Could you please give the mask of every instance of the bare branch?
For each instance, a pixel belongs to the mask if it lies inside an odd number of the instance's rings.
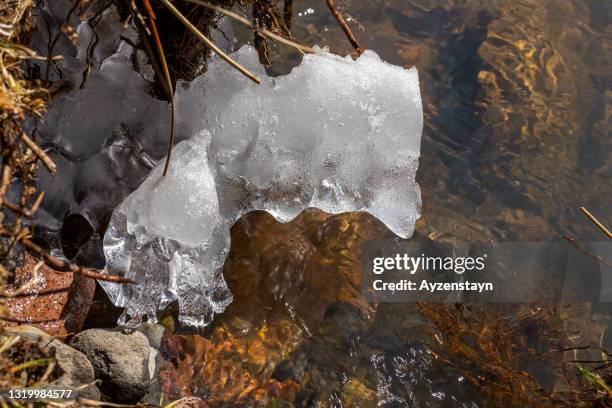
[[[121,276],[103,274],[95,271],[82,268],[72,263],[53,256],[49,254],[43,249],[28,239],[23,239],[21,242],[23,246],[42,258],[43,261],[50,267],[59,272],[70,272],[90,278],[112,282],[119,283],[136,283],[132,280],[120,277]]]
[[[335,6],[332,0],[325,0],[332,14],[339,24],[346,35],[349,41],[358,54],[359,55],[363,54],[363,49],[361,48],[352,32],[348,26],[342,15],[338,11]]]
[[[612,233],[594,216],[584,207],[580,207],[581,212],[600,229],[609,239],[612,239]]]
[[[233,12],[223,8],[201,0],[183,0],[183,1],[199,5],[214,10],[242,23],[243,24],[248,27],[279,42],[297,49],[305,53],[314,53],[315,51],[311,47],[305,46],[285,38],[266,29],[260,29],[247,19]]]

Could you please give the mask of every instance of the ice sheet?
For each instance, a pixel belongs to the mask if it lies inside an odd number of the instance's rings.
[[[244,46],[232,56],[258,74],[263,83],[256,85],[218,60],[210,62],[208,72],[190,83],[179,84],[176,94],[179,121],[188,124],[193,134],[191,139],[178,144],[168,177],[160,179],[162,160],[141,186],[115,210],[104,241],[108,272],[134,278],[138,285],[102,284],[116,305],[127,307],[121,323],[137,323],[143,315],[155,321],[156,312],[176,299],[179,303],[180,321],[190,325],[205,325],[231,301],[231,295],[222,276],[221,269],[229,247],[229,228],[241,215],[253,210],[265,210],[284,223],[291,220],[307,207],[316,207],[329,212],[366,211],[377,217],[400,237],[411,237],[420,207],[420,189],[415,181],[423,122],[417,71],[388,64],[368,50],[357,60],[339,57],[320,49],[313,55],[306,55],[302,63],[286,76],[273,78],[266,76],[252,47]]]

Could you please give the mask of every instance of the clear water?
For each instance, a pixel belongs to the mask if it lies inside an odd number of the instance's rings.
[[[580,242],[603,241],[606,237],[577,209],[584,205],[606,225],[612,225],[610,123],[612,119],[612,3],[603,1],[535,0],[448,1],[354,0],[339,3],[339,8],[351,15],[351,26],[363,48],[375,49],[389,63],[419,68],[425,120],[418,179],[423,195],[423,208],[414,239],[427,243],[560,241],[566,235]],[[440,346],[440,335],[414,304],[368,304],[359,293],[363,250],[392,244],[397,239],[379,222],[361,213],[332,216],[316,211],[307,211],[290,224],[280,224],[264,213],[250,213],[232,228],[232,249],[223,271],[236,301],[201,336],[186,336],[181,339],[184,351],[174,371],[174,396],[180,395],[178,383],[215,406],[432,407],[495,406],[494,399],[469,383],[460,370],[432,357],[425,349]],[[538,351],[554,350],[558,338],[575,344],[610,345],[612,336],[606,332],[610,315],[605,305],[580,304],[576,305],[490,305],[517,326],[517,334],[537,344]],[[292,33],[301,43],[326,45],[340,55],[353,50],[323,2],[295,1]],[[286,73],[301,57],[291,49],[274,45],[272,72]],[[548,392],[561,386],[552,363],[530,368]],[[569,359],[569,355],[558,352],[552,360]]]

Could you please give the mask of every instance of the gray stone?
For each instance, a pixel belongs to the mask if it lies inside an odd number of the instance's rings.
[[[158,350],[154,348],[150,347],[150,351],[149,355],[148,366],[149,376],[152,381],[153,379],[157,373],[157,365],[156,361],[159,354]]]
[[[80,387],[86,384],[90,384],[77,392],[78,397],[96,400],[100,400],[100,392],[94,384],[94,371],[91,363],[84,354],[65,344],[55,338],[48,346],[54,350],[56,360],[59,367],[62,371],[62,375],[58,379],[54,381],[52,385],[74,387]]]
[[[50,351],[56,360],[57,368],[61,376],[47,385],[53,386],[60,386],[70,388],[76,391],[71,397],[77,397],[95,400],[100,400],[100,392],[94,384],[94,370],[91,363],[85,355],[79,351],[53,338],[43,331],[35,327],[29,326],[19,326],[8,329],[7,331],[21,336],[32,342],[37,342],[40,348]]]
[[[160,349],[161,344],[163,336],[165,331],[165,327],[161,325],[153,323],[143,322],[134,329],[144,334],[147,338],[150,346],[158,350]]]
[[[147,394],[138,402],[145,404],[158,405],[162,397],[162,392],[161,387],[159,381],[153,379],[159,379],[159,370],[162,363],[162,357],[159,351],[151,346],[150,351],[149,366],[149,370],[151,381]]]
[[[161,357],[159,351],[165,330],[165,327],[161,325],[153,323],[144,322],[134,328],[136,330],[142,333],[147,337],[150,346],[149,363],[148,367],[151,381],[147,394],[138,402],[142,403],[155,405],[158,404],[162,395],[161,392],[161,388],[158,381],[153,381],[154,378],[157,378],[159,367],[158,361]]]
[[[91,362],[97,379],[102,380],[101,387],[102,392],[114,401],[121,402],[135,402],[146,394],[150,383],[149,364],[150,350],[149,343],[145,335],[137,331],[129,331],[90,329],[77,334],[71,341],[71,346],[84,353]]]

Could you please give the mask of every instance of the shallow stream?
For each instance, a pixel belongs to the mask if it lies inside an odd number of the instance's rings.
[[[418,177],[423,197],[423,208],[413,241],[427,245],[438,244],[563,241],[566,236],[581,242],[604,241],[602,233],[578,211],[580,206],[588,207],[606,226],[612,222],[612,193],[610,131],[612,116],[612,4],[599,1],[460,1],[354,0],[340,3],[362,47],[376,50],[385,61],[419,69],[425,120]],[[441,345],[436,331],[414,303],[368,304],[361,295],[362,252],[396,245],[397,239],[380,222],[365,214],[328,215],[312,209],[288,224],[280,224],[264,213],[250,213],[232,228],[232,248],[223,272],[236,299],[224,314],[217,317],[203,338],[186,336],[183,341],[189,351],[179,370],[189,371],[188,388],[214,404],[280,403],[287,398],[300,406],[468,407],[494,406],[492,400],[467,381],[460,370],[433,357],[426,348]],[[518,324],[516,330],[540,351],[549,351],[558,346],[552,332],[564,339],[571,337],[574,344],[612,346],[612,335],[607,334],[610,307],[603,304],[492,304],[489,309]],[[292,32],[302,43],[326,45],[339,55],[352,52],[350,45],[323,2],[295,2]],[[272,72],[285,73],[300,60],[299,53],[274,46]],[[546,390],[559,389],[558,372],[545,364],[532,370]],[[237,29],[239,38],[249,34]],[[529,269],[528,261],[519,267]]]

